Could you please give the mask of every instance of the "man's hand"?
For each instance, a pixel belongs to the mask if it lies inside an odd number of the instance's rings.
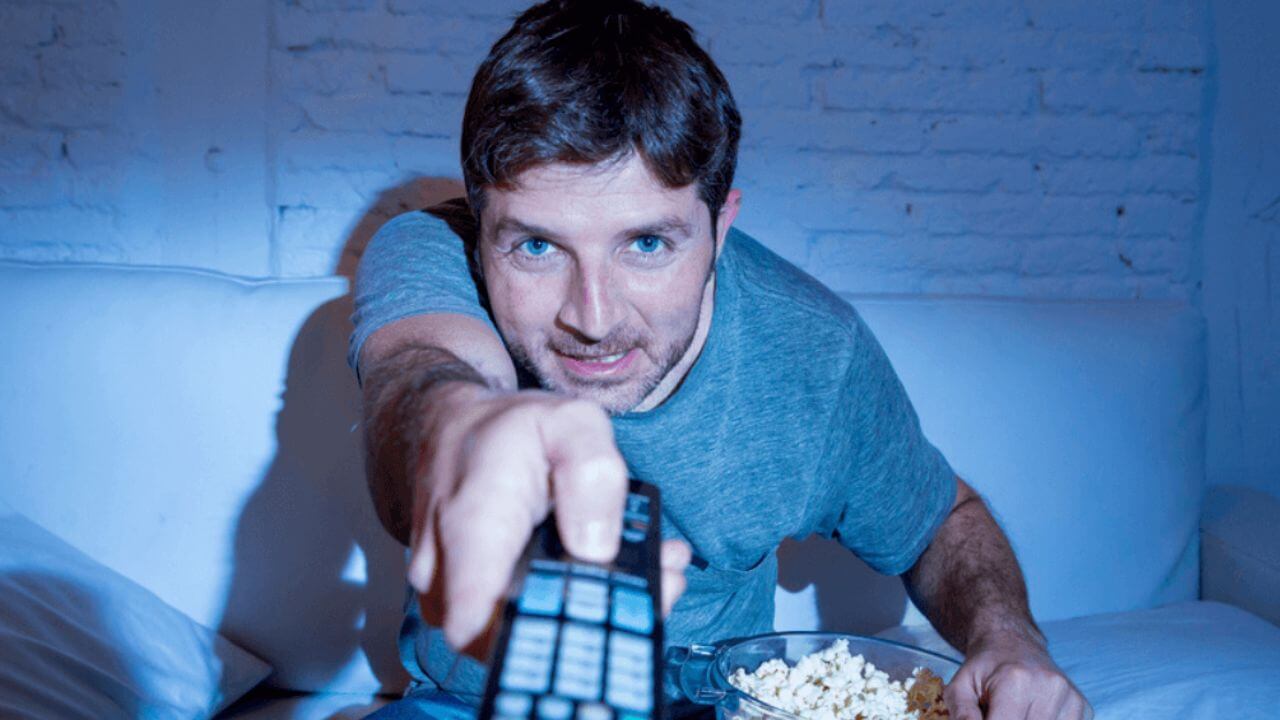
[[[433,392],[433,421],[425,424],[419,466],[413,473],[413,507],[408,580],[420,592],[425,619],[443,628],[448,643],[481,658],[487,652],[492,621],[509,584],[514,568],[534,528],[553,510],[560,535],[570,553],[587,560],[610,561],[618,551],[627,485],[627,468],[615,445],[608,415],[596,404],[535,391],[502,392],[467,383],[451,383]],[[662,546],[664,613],[684,589],[683,573],[691,554],[687,544],[673,540]]]
[[[1090,720],[1094,717],[1091,707],[1079,691],[1053,662],[1043,645],[1038,639],[1013,635],[974,642],[964,664],[945,689],[944,696],[952,717],[959,720]]]
[[[946,640],[966,653],[967,660],[944,691],[951,715],[958,720],[1087,720],[1094,715],[1087,701],[1050,658],[1042,637],[1030,613],[1024,581],[1012,549],[979,495],[962,480],[956,477],[957,491],[951,511],[923,554],[903,577],[912,599]]]

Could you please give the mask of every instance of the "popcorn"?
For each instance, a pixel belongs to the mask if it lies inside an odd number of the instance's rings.
[[[763,662],[752,674],[738,668],[729,679],[734,687],[768,704],[799,716],[816,720],[934,720],[948,716],[942,697],[942,680],[925,668],[916,668],[912,677],[900,682],[894,680],[860,655],[850,655],[847,640],[839,639],[829,647],[802,657],[793,668],[777,658]]]

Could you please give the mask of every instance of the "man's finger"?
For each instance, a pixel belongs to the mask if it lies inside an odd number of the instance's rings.
[[[972,679],[972,673],[966,673],[962,670],[944,689],[944,700],[954,720],[984,720],[979,706],[979,699],[978,690],[975,686]]]
[[[686,587],[686,580],[684,572],[691,560],[692,552],[688,544],[681,540],[673,539],[662,542],[660,556],[660,564],[662,572],[662,613],[664,618],[670,613],[675,603],[682,594]]]
[[[627,490],[627,473],[626,466],[614,442],[612,428],[607,416],[599,406],[585,401],[566,402],[541,420],[540,429],[551,471],[552,493],[558,531],[567,550],[573,555],[588,560],[607,562],[613,559],[619,549],[622,516]]]
[[[985,720],[1027,720],[1031,715],[1031,698],[1025,697],[1013,687],[1005,686],[1004,688],[992,690],[989,697],[989,704]]]
[[[498,453],[476,452],[467,468],[468,478],[437,518],[439,544],[448,550],[443,559],[443,597],[445,612],[443,627],[446,638],[454,648],[462,648],[483,631],[493,615],[495,606],[504,598],[515,566],[536,524],[546,514],[545,479],[533,475],[541,472],[538,463],[526,463]]]
[[[410,542],[410,557],[406,573],[409,584],[420,594],[424,594],[429,591],[434,575],[437,558],[434,521],[429,515],[415,530]]]

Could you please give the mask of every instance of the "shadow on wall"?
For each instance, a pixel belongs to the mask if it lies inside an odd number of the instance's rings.
[[[779,548],[779,586],[790,593],[803,593],[812,587],[815,618],[802,611],[789,614],[780,602],[777,630],[814,629],[862,634],[872,634],[901,623],[907,607],[907,596],[904,585],[898,577],[882,575],[873,570],[836,541],[812,535],[803,541],[785,540]]]
[[[350,293],[318,307],[301,327],[290,352],[282,408],[277,417],[277,453],[264,478],[243,509],[237,526],[233,577],[219,631],[231,639],[254,638],[246,644],[278,668],[267,684],[295,690],[351,690],[367,684],[345,673],[358,650],[365,655],[383,693],[398,693],[408,681],[398,659],[396,644],[404,597],[404,549],[381,528],[366,488],[360,421],[360,393],[345,357],[351,328],[352,298]],[[460,181],[440,178],[416,178],[382,192],[351,229],[334,272],[354,283],[355,269],[371,237],[391,217],[463,194]]]

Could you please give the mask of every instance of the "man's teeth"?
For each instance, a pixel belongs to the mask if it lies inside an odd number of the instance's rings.
[[[590,359],[589,362],[603,364],[607,364],[615,362],[621,359],[626,353],[617,353],[617,354],[596,358]]]

